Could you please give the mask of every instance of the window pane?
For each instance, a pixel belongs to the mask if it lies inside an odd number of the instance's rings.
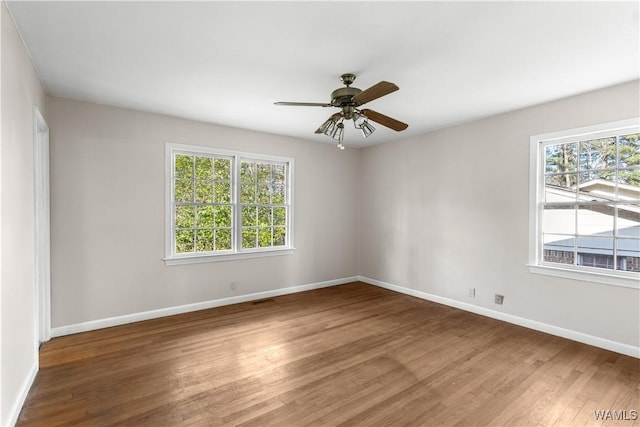
[[[215,250],[232,250],[231,241],[231,229],[215,229]]]
[[[613,269],[613,238],[607,238],[591,236],[578,236],[578,246],[577,248],[578,258],[577,266],[578,265],[601,268]]]
[[[241,181],[251,183],[255,182],[256,178],[256,164],[254,163],[242,161],[241,164]]]
[[[273,233],[273,245],[276,246],[282,246],[286,245],[286,229],[283,227],[275,227]]]
[[[545,206],[543,212],[542,231],[547,234],[575,234],[576,230],[575,225],[575,208],[572,206]]]
[[[640,239],[617,239],[617,254],[618,270],[640,272]]]
[[[594,254],[584,253],[578,255],[578,265],[588,267],[607,269],[613,269],[613,255]]]
[[[618,214],[617,223],[617,235],[627,237],[640,238],[640,204],[636,205],[628,204],[630,205],[618,205],[617,210]]]
[[[174,192],[175,192],[175,202],[181,203],[182,202],[193,202],[193,180],[186,180],[180,179],[182,180],[176,180]]]
[[[228,159],[222,159],[216,158],[214,161],[215,179],[219,181],[231,181],[231,171],[230,173],[231,165],[231,161]]]
[[[283,226],[286,225],[286,208],[282,207],[274,207],[273,210],[273,224],[275,225],[279,225]]]
[[[254,206],[242,206],[242,226],[257,226],[257,208]]]
[[[543,260],[546,262],[550,262],[566,264],[574,264],[574,252],[575,238],[566,236],[547,234],[543,235]]]
[[[574,201],[576,197],[577,174],[573,173],[572,174],[550,175],[545,177],[545,202],[561,202]]]
[[[215,214],[215,227],[219,228],[222,227],[231,227],[232,223],[232,206],[217,206],[214,208]]]
[[[195,211],[193,206],[176,206],[175,224],[176,228],[193,228],[195,225]]]
[[[214,210],[213,206],[200,206],[196,208],[197,217],[196,218],[196,228],[213,228],[214,224]]]
[[[257,228],[242,228],[242,248],[255,248],[257,245]]]
[[[640,166],[640,150],[639,133],[622,136],[620,137],[618,146],[619,154],[619,167],[624,168],[632,166]]]
[[[589,170],[602,169],[610,167],[615,167],[616,163],[616,138],[612,137],[596,139],[593,140],[580,142],[579,165],[581,170]]]
[[[231,203],[231,184],[228,182],[216,182],[214,185],[215,192],[215,196],[214,203]]]
[[[256,171],[257,181],[260,183],[266,183],[270,181],[271,175],[271,165],[266,163],[257,163],[256,166]]]
[[[205,180],[209,180],[213,178],[213,159],[206,157],[195,157],[195,170],[197,179]]]
[[[195,181],[195,203],[213,203],[213,187],[211,181]]]
[[[619,171],[618,182],[621,184],[618,189],[620,200],[640,200],[640,142],[639,140],[640,134],[636,133],[619,137],[619,168],[630,168]]]
[[[285,174],[285,165],[273,165],[272,170],[272,177],[274,181],[276,181],[284,183],[286,175]]]
[[[197,244],[197,251],[202,252],[208,252],[213,251],[213,230],[208,229],[206,230],[197,230],[196,240]]]
[[[176,232],[176,253],[180,253],[193,252],[195,247],[194,243],[194,239],[195,235],[193,230],[181,230]]]
[[[193,157],[185,155],[175,155],[175,178],[186,178],[190,179],[193,178]]]
[[[269,204],[271,203],[270,196],[271,191],[270,190],[269,185],[259,184],[257,188],[257,203],[264,204]]]
[[[272,203],[275,204],[282,204],[286,203],[285,196],[285,185],[280,183],[277,183],[273,185],[272,190]]]
[[[577,221],[578,229],[578,234],[583,235],[594,235],[609,236],[613,234],[614,216],[614,207],[607,205],[599,205],[595,206],[585,205],[578,205],[578,217]]]
[[[258,210],[258,225],[261,226],[271,226],[272,224],[272,216],[271,207],[259,207]]]
[[[253,184],[242,184],[241,189],[241,203],[246,204],[255,203],[255,196],[256,186]]]
[[[549,145],[545,147],[545,172],[549,173],[568,172],[576,171],[577,167],[576,144],[574,143],[565,143],[567,144]]]
[[[272,246],[272,228],[270,227],[260,227],[258,230],[258,243],[259,247],[267,247]]]
[[[615,181],[616,171],[589,171],[587,172],[582,172],[578,175],[580,180],[579,187],[579,196],[581,200],[587,200],[592,201],[597,200],[602,201],[611,200],[615,200],[616,185]]]
[[[640,168],[631,168],[633,169],[619,170],[618,177],[618,200],[640,201]]]

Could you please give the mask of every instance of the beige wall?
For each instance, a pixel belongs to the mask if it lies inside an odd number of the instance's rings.
[[[526,265],[528,259],[529,171],[529,137],[534,135],[640,116],[637,81],[423,135],[361,150],[361,176],[359,246],[359,274],[376,280],[475,305],[636,347],[640,345],[638,290],[530,274]],[[504,306],[493,304],[494,293],[505,294]],[[468,297],[468,288],[476,288],[476,298]]]
[[[355,276],[357,272],[357,218],[358,150],[339,151],[331,144],[322,144],[134,111],[59,98],[49,98],[48,107],[51,144],[52,262],[52,327],[56,327],[234,296]],[[291,157],[295,158],[294,197],[295,251],[293,255],[176,266],[164,266],[164,170],[165,142],[169,142]],[[237,282],[237,291],[231,292],[230,282]]]
[[[1,343],[0,380],[0,425],[8,425],[19,411],[22,398],[37,367],[34,271],[34,200],[33,137],[33,107],[38,107],[43,114],[45,94],[27,53],[5,5],[2,1],[0,5],[1,23],[1,119],[0,226],[1,232],[0,267],[0,317],[1,321],[0,338]]]

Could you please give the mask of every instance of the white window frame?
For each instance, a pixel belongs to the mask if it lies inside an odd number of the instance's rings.
[[[292,254],[294,250],[293,201],[294,158],[225,150],[207,147],[170,143],[165,143],[165,255],[164,260],[166,265],[175,265],[232,260]],[[233,207],[232,226],[232,233],[233,249],[228,251],[196,253],[175,253],[175,222],[173,205],[174,201],[174,185],[175,177],[174,158],[175,154],[182,154],[206,156],[210,155],[229,158],[232,163],[231,194],[231,203]],[[286,164],[286,176],[287,186],[286,191],[287,209],[286,242],[285,246],[242,249],[241,244],[241,216],[239,188],[240,178],[240,162],[244,160]]]
[[[605,269],[545,262],[542,259],[542,237],[541,222],[545,188],[544,183],[544,148],[549,142],[558,143],[573,141],[585,137],[592,139],[611,132],[622,133],[635,133],[639,131],[640,125],[640,118],[619,121],[572,129],[539,135],[531,136],[530,141],[529,213],[529,253],[528,268],[531,273],[540,274],[609,285],[640,289],[640,273]]]

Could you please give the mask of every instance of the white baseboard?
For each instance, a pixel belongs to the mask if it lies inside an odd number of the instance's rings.
[[[64,326],[53,328],[51,331],[51,337],[57,337],[120,325],[195,311],[256,300],[305,291],[344,284],[359,280],[357,276],[349,277],[302,285],[231,297],[183,305],[148,311],[113,317]]]
[[[4,426],[15,426],[21,411],[38,371],[37,354],[36,357],[36,361],[32,366],[28,374],[25,378],[18,394],[12,405],[7,417],[6,424],[1,424]]]
[[[640,348],[626,344],[594,336],[514,315],[447,298],[405,287],[362,276],[358,276],[359,281],[415,297],[449,306],[481,315],[561,337],[619,353],[640,359]]]

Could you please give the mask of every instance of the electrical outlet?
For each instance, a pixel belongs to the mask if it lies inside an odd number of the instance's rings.
[[[237,283],[235,282],[231,282],[230,284],[230,288],[233,292],[234,291],[237,289]]]
[[[499,305],[502,305],[503,303],[504,297],[503,295],[495,294],[495,303]]]
[[[475,297],[475,288],[469,288],[468,295],[470,297]]]

